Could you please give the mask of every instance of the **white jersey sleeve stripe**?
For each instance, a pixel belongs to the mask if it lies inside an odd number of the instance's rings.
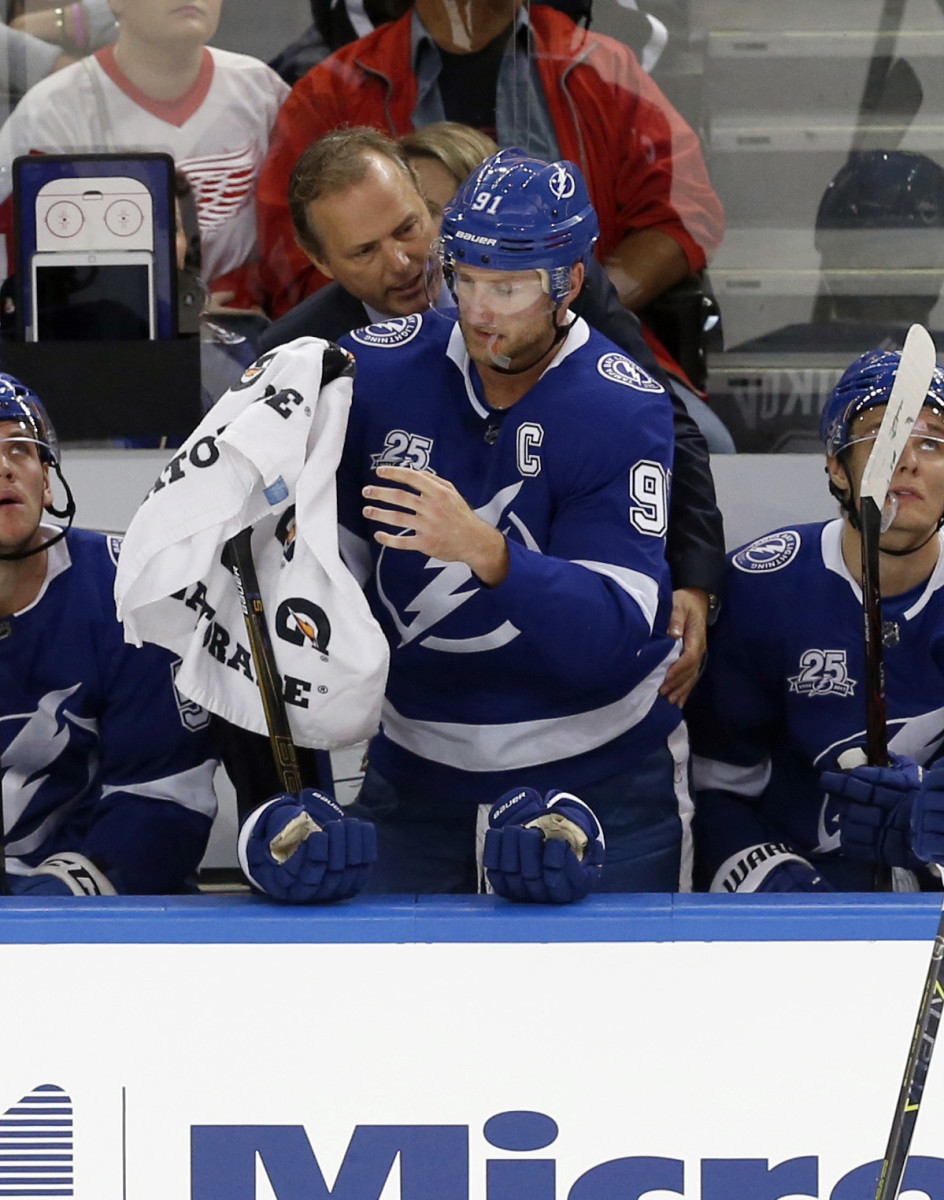
[[[572,715],[521,722],[486,725],[411,720],[397,711],[389,701],[384,702],[382,724],[387,737],[407,750],[424,758],[470,772],[517,770],[581,754],[604,745],[636,725],[646,717],[657,697],[668,667],[681,651],[676,643],[668,655],[631,692],[609,705]]]
[[[213,778],[217,765],[216,759],[207,759],[202,764],[174,775],[135,784],[102,786],[102,798],[117,792],[178,803],[184,808],[213,818],[217,810],[217,800],[213,785]]]
[[[771,763],[769,758],[753,766],[741,766],[707,758],[696,754],[692,756],[692,768],[695,791],[714,789],[728,791],[738,795],[752,798],[760,796],[766,788],[771,778]]]
[[[586,560],[573,560],[575,564],[612,579],[636,602],[647,622],[651,634],[658,605],[658,583],[646,574],[616,565]]]

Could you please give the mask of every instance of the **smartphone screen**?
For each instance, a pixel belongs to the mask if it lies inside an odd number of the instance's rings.
[[[143,261],[131,261],[137,255],[114,256],[106,254],[70,255],[35,255],[33,263],[33,305],[32,340],[134,340],[154,338],[153,282],[150,255],[142,255]]]

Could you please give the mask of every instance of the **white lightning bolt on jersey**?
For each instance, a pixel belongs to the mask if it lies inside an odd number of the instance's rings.
[[[207,715],[177,697],[173,683],[173,657],[155,645],[138,650],[125,645],[112,597],[117,540],[75,529],[47,552],[46,582],[33,604],[6,619],[0,641],[0,763],[6,844],[12,873],[19,873],[54,854],[78,853],[97,863],[120,892],[178,891],[202,857],[216,804],[212,783],[215,764],[207,742]],[[116,809],[123,815],[119,823],[110,818]],[[159,856],[149,846],[160,845]]]
[[[648,376],[612,378],[597,367],[614,356],[613,345],[575,320],[551,367],[522,399],[499,414],[482,399],[458,328],[436,312],[363,329],[341,340],[357,357],[353,404],[339,478],[339,514],[352,543],[373,556],[367,595],[392,649],[381,734],[371,745],[371,763],[392,782],[421,770],[433,789],[458,798],[493,797],[524,780],[539,788],[606,778],[662,744],[679,723],[680,712],[658,693],[677,648],[664,631],[671,605],[663,538],[672,448],[671,408],[664,392]],[[362,513],[361,489],[381,463],[417,464],[451,482],[479,517],[505,534],[510,560],[509,575],[499,587],[486,587],[463,562],[443,562],[416,552],[378,546]]]

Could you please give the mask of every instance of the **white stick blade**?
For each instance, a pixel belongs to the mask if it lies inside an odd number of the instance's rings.
[[[863,473],[860,491],[862,498],[870,497],[881,511],[895,471],[915,422],[926,399],[936,364],[935,346],[927,330],[918,323],[910,328],[904,344],[899,365],[881,424]]]

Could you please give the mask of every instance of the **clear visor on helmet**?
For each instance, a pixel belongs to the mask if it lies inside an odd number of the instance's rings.
[[[908,445],[920,458],[944,460],[944,412],[938,404],[928,404],[922,409],[909,434]],[[879,431],[884,410],[883,406],[858,414],[849,425],[849,437],[845,444],[846,448],[862,443],[874,443]]]
[[[440,264],[442,284],[432,305],[444,315],[461,321],[465,337],[479,341],[496,366],[507,369],[512,363],[507,351],[510,342],[517,341],[523,333],[521,322],[543,324],[554,314],[556,307],[549,293],[548,271],[537,269],[514,271],[494,270],[431,256],[431,262]],[[431,277],[435,289],[435,273]]]
[[[48,454],[48,446],[36,436],[36,431],[27,420],[2,420],[0,424],[0,455],[13,460],[25,460],[38,457],[42,461]]]

